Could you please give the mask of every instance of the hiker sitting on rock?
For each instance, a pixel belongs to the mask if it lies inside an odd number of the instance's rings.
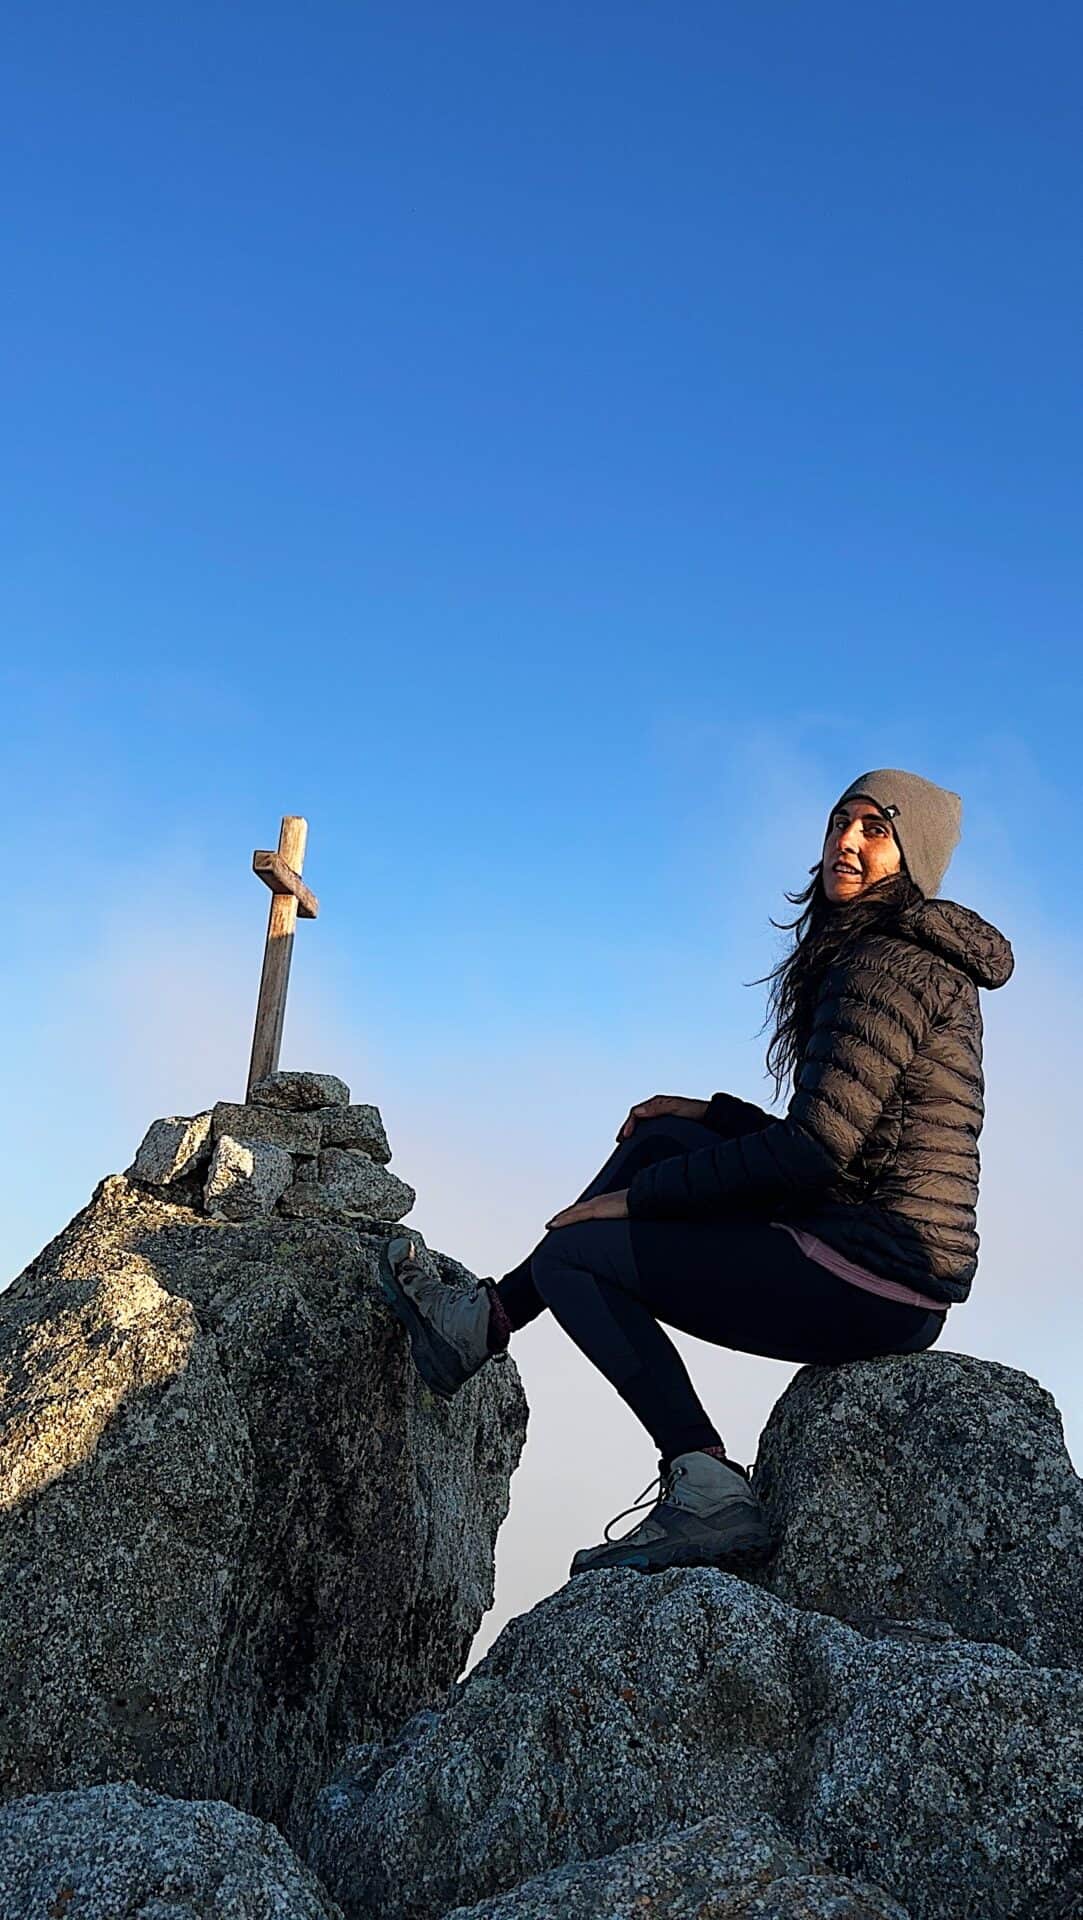
[[[546,1307],[630,1406],[660,1449],[660,1493],[646,1518],[625,1536],[576,1553],[571,1570],[748,1564],[771,1550],[770,1528],[747,1469],[731,1461],[663,1324],[729,1348],[790,1362],[835,1363],[927,1349],[939,1338],[949,1305],[966,1299],[978,1260],[975,1221],[983,1099],[979,987],[998,988],[1012,972],[1011,946],[997,930],[963,905],[934,899],[960,833],[960,797],[912,773],[880,769],[852,782],[830,813],[821,857],[805,891],[787,896],[800,910],[792,950],[770,976],[774,1032],[767,1055],[778,1093],[791,1073],[794,1092],[783,1118],[723,1092],[707,1100],[660,1094],[633,1107],[620,1129],[617,1148],[575,1204],[555,1214],[534,1253],[499,1280],[456,1289],[424,1272],[404,1234],[387,1241],[381,1263],[385,1291],[408,1332],[416,1365],[434,1391],[448,1396]]]

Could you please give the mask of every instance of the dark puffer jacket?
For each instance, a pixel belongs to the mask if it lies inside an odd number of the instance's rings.
[[[715,1095],[706,1119],[722,1136],[718,1145],[646,1166],[630,1182],[627,1205],[631,1218],[763,1217],[805,1227],[868,1271],[913,1285],[949,1305],[966,1299],[977,1265],[978,1137],[983,1123],[982,1020],[978,989],[999,987],[1009,979],[1014,961],[1007,939],[978,915],[956,903],[933,899],[906,908],[892,931],[872,934],[825,975],[790,1105],[783,1119],[725,1095]]]

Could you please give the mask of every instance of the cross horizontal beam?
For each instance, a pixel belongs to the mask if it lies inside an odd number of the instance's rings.
[[[253,870],[275,894],[292,896],[297,902],[298,917],[314,919],[318,916],[318,900],[279,853],[268,850],[257,850],[253,856]]]

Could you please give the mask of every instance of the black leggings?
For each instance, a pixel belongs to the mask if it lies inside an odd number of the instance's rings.
[[[681,1357],[660,1322],[720,1346],[790,1362],[837,1363],[881,1354],[919,1351],[933,1344],[944,1326],[944,1314],[888,1300],[843,1280],[804,1255],[788,1233],[761,1220],[593,1220],[549,1231],[528,1259],[503,1277],[496,1289],[514,1331],[549,1308],[560,1325],[631,1407],[667,1462],[683,1452],[723,1444],[695,1392]],[[666,1116],[638,1123],[630,1139],[621,1143],[579,1199],[626,1187],[641,1165],[717,1143],[718,1135],[699,1122]]]

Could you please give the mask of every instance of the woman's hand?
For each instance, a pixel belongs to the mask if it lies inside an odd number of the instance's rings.
[[[556,1214],[545,1224],[548,1230],[577,1224],[589,1219],[615,1219],[627,1217],[627,1189],[597,1195],[593,1198],[578,1202]]]
[[[618,1142],[631,1137],[638,1120],[669,1114],[702,1121],[709,1105],[709,1101],[672,1095],[657,1095],[632,1107],[616,1137]]]

